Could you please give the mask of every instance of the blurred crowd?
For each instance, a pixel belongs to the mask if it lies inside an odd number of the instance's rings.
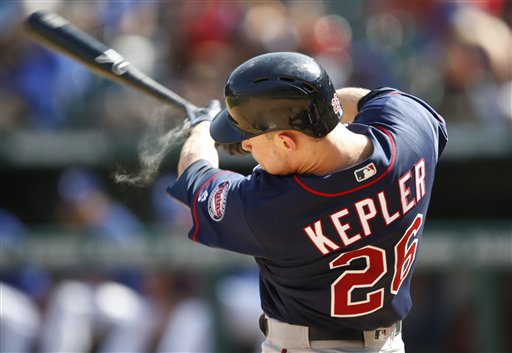
[[[94,77],[83,67],[62,56],[48,51],[28,40],[21,28],[22,21],[31,12],[41,9],[58,13],[83,30],[111,46],[141,70],[200,106],[214,98],[222,98],[225,80],[233,68],[251,56],[270,51],[300,51],[315,57],[326,67],[336,87],[351,85],[373,88],[383,85],[391,85],[422,97],[435,107],[450,121],[474,123],[510,123],[512,119],[510,100],[512,92],[511,3],[505,0],[447,1],[424,0],[420,1],[277,1],[218,0],[210,1],[141,1],[135,0],[78,2],[56,1],[2,1],[1,65],[2,128],[54,129],[72,127],[98,127],[117,130],[138,128],[147,120],[154,102],[130,90]]]
[[[512,4],[505,0],[454,1],[410,1],[390,0],[368,1],[289,1],[267,0],[157,1],[129,0],[107,1],[20,1],[1,1],[0,66],[1,132],[22,131],[55,131],[92,128],[118,132],[136,132],[145,127],[159,104],[126,87],[100,79],[72,60],[49,51],[29,40],[21,28],[24,17],[36,10],[54,11],[88,33],[111,46],[139,69],[197,105],[203,105],[213,98],[222,99],[225,80],[233,68],[252,56],[271,51],[299,51],[317,58],[327,70],[335,86],[358,86],[372,88],[388,85],[416,94],[438,109],[447,121],[474,125],[493,124],[510,128],[512,121]],[[170,269],[148,273],[138,268],[107,272],[90,269],[57,275],[47,269],[27,263],[24,267],[0,271],[0,352],[210,352],[215,350],[219,328],[214,326],[217,308],[204,298],[201,281],[196,274]],[[191,221],[186,211],[166,197],[165,188],[175,176],[166,174],[151,187],[148,217],[141,217],[110,194],[101,177],[82,166],[71,166],[60,172],[54,184],[56,200],[47,223],[57,225],[70,234],[84,232],[108,244],[128,245],[146,235],[146,223],[159,223],[186,234]],[[228,331],[247,352],[256,351],[261,339],[255,324],[259,311],[257,280],[252,272],[224,276],[215,288]],[[13,250],[25,240],[31,226],[10,209],[0,209],[1,252]]]
[[[156,263],[145,266],[136,266],[117,261],[107,265],[99,263],[88,264],[71,261],[67,266],[49,267],[34,258],[26,257],[18,264],[2,262],[0,274],[0,353],[91,352],[162,352],[215,352],[219,344],[217,337],[219,322],[230,331],[229,345],[235,345],[233,352],[253,352],[259,346],[261,337],[255,324],[260,313],[257,275],[252,269],[237,269],[226,271],[209,289],[205,286],[210,279],[193,268],[164,267]],[[153,233],[155,228],[168,236],[185,236],[191,225],[191,218],[188,211],[165,195],[165,189],[174,178],[173,174],[161,176],[152,189],[149,206],[151,217],[145,221],[109,193],[101,176],[89,169],[81,167],[71,167],[63,170],[56,181],[57,201],[48,222],[62,234],[86,246],[94,244],[101,248],[135,248]],[[9,257],[9,253],[31,253],[27,246],[28,237],[34,236],[18,216],[9,210],[0,209],[0,244],[3,256]],[[55,256],[66,257],[72,256],[54,240],[46,243],[53,247]],[[217,306],[222,312],[221,318],[214,312]]]

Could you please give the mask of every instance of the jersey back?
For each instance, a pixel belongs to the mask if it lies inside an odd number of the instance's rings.
[[[191,206],[194,223],[189,235],[194,241],[254,256],[260,271],[260,292],[262,309],[269,316],[286,323],[330,328],[337,326],[368,330],[388,326],[406,316],[411,307],[410,282],[419,248],[434,179],[436,163],[446,144],[447,136],[444,121],[426,104],[417,98],[392,89],[375,91],[360,102],[360,111],[354,123],[348,125],[347,129],[369,136],[374,146],[373,154],[361,164],[324,176],[305,175],[275,176],[257,167],[249,177],[214,168],[204,161],[194,163],[169,190],[172,195]]]

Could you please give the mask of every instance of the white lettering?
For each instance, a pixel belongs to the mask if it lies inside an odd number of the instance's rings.
[[[399,211],[397,211],[392,215],[390,216],[389,214],[387,202],[384,192],[378,192],[378,197],[383,216],[384,219],[387,226],[393,222],[400,216]]]
[[[44,23],[51,27],[56,28],[58,28],[68,24],[69,22],[63,18],[55,14],[50,13],[42,16],[41,19]]]
[[[377,215],[377,211],[373,200],[369,198],[356,202],[355,205],[360,221],[364,231],[365,236],[369,236],[371,234],[371,230],[368,221],[373,218]],[[366,208],[369,212],[364,212]]]
[[[409,211],[415,206],[415,200],[413,199],[409,201],[408,197],[411,193],[410,188],[405,184],[411,179],[412,175],[412,173],[413,172],[409,171],[401,177],[398,181],[400,194],[400,198],[402,206],[402,214],[404,215]]]
[[[349,214],[348,209],[343,209],[331,215],[331,219],[344,245],[347,246],[361,239],[362,238],[360,234],[356,234],[351,237],[345,232],[352,227],[348,224],[343,224],[340,222],[340,218],[345,216]]]
[[[322,230],[321,220],[314,222],[314,231],[311,226],[304,228],[304,230],[308,236],[315,245],[320,251],[323,255],[328,254],[331,250],[336,250],[340,247],[332,241],[323,234],[323,228]]]
[[[416,202],[418,202],[424,197],[426,192],[425,179],[426,175],[425,170],[425,163],[424,159],[421,159],[415,166],[415,175],[416,197]]]
[[[340,246],[334,242],[324,234],[322,219],[318,220],[311,225],[303,228],[308,237],[321,253],[325,255],[340,248],[342,246],[347,247],[357,242],[363,238],[372,235],[372,220],[380,215],[386,226],[390,225],[415,207],[417,203],[427,194],[427,186],[426,181],[427,175],[425,159],[421,159],[416,163],[412,169],[408,171],[399,178],[396,186],[385,191],[380,191],[374,195],[355,202],[347,207],[336,211],[329,216],[331,222],[341,241]],[[388,201],[398,209],[390,211]],[[355,215],[356,213],[360,224],[358,224]],[[355,234],[349,234],[349,231],[354,228],[351,232]]]
[[[106,63],[112,63],[112,67],[111,69],[114,74],[118,75],[122,75],[127,72],[128,68],[130,64],[118,53],[112,49],[108,49],[99,56],[95,58],[95,61],[101,64]]]

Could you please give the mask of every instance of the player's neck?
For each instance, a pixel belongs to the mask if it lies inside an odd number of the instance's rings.
[[[370,139],[365,135],[353,133],[345,128],[333,130],[333,133],[319,143],[310,150],[309,158],[305,159],[309,163],[304,163],[299,174],[312,174],[320,176],[327,175],[337,171],[351,167],[360,163],[370,157],[373,152],[373,146]]]

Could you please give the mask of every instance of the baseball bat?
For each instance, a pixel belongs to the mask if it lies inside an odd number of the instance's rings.
[[[75,26],[59,15],[42,11],[37,11],[28,16],[24,24],[26,30],[33,40],[50,48],[58,51],[80,62],[97,74],[103,77],[129,86],[162,102],[179,109],[186,113],[198,109],[192,103],[152,79],[125,60],[119,53]]]

